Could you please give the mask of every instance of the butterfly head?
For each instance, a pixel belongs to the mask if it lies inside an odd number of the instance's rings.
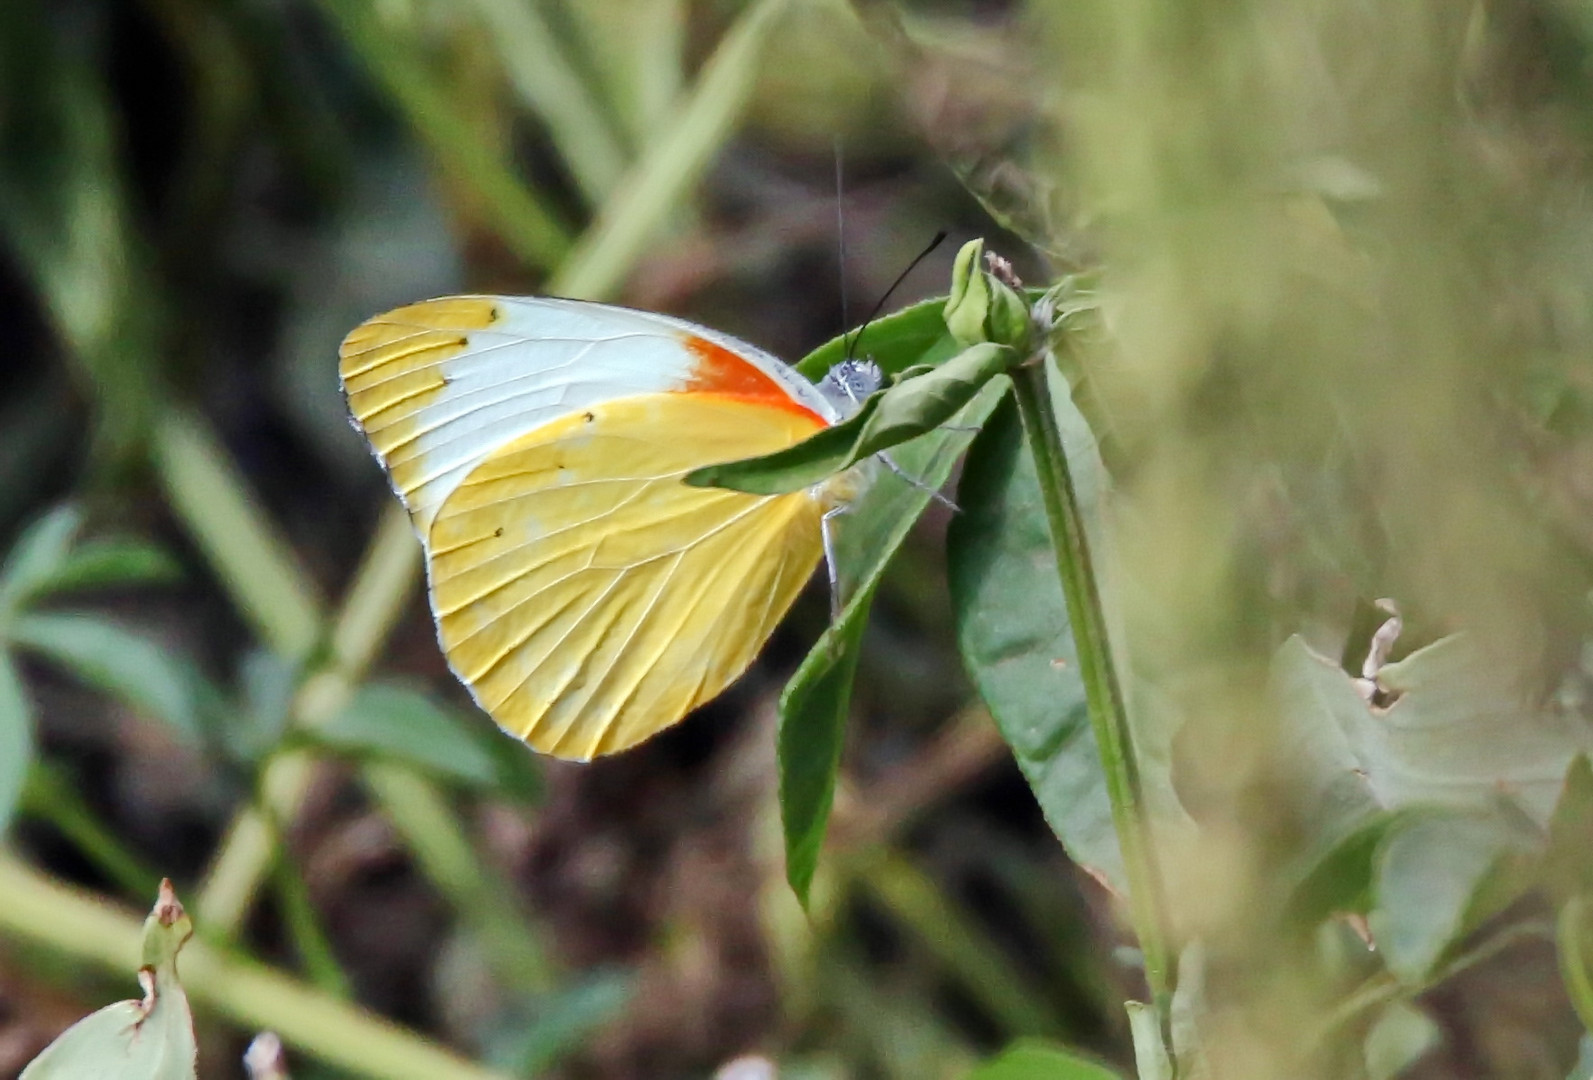
[[[872,360],[860,359],[848,356],[834,365],[819,384],[818,390],[836,409],[842,419],[855,413],[864,399],[881,387],[884,381],[883,371]]]

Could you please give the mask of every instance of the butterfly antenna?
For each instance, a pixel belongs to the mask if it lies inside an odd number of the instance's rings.
[[[834,141],[836,232],[838,255],[840,314],[842,333],[846,333],[849,304],[847,281],[847,256],[845,239],[843,194],[844,189],[843,148],[841,136],[837,135]]]
[[[885,291],[848,344],[846,358],[852,360],[855,346],[871,323],[877,318],[890,298],[917,266],[938,248],[946,239],[948,234],[944,229],[937,232],[928,245],[914,258]]]

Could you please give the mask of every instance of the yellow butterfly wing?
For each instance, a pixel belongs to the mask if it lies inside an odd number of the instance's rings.
[[[835,406],[792,369],[746,343],[668,316],[555,298],[446,297],[409,305],[370,319],[348,335],[340,352],[340,374],[352,417],[373,445],[426,548],[431,603],[446,659],[482,707],[504,728],[543,752],[583,759],[633,746],[715,695],[747,667],[821,557],[820,501],[809,492],[769,498],[684,486],[682,476],[692,468],[786,448],[837,418]]]
[[[500,725],[542,752],[583,760],[629,747],[677,721],[741,675],[810,576],[821,556],[820,502],[808,493],[763,497],[683,485],[683,474],[702,465],[764,453],[791,445],[822,425],[812,413],[733,396],[700,392],[649,394],[603,402],[545,425],[499,448],[464,477],[440,508],[428,538],[430,586],[442,646],[454,671]]]

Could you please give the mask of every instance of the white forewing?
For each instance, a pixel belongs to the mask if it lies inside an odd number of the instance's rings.
[[[498,448],[554,420],[611,399],[690,387],[703,357],[690,344],[705,341],[735,354],[775,380],[794,400],[833,423],[837,410],[814,386],[788,366],[751,345],[685,321],[641,311],[578,301],[544,298],[456,297],[410,305],[369,320],[350,334],[342,346],[340,371],[353,415],[366,432],[424,538],[440,506],[468,472]]]

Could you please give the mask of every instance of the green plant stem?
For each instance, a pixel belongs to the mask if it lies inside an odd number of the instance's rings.
[[[1009,1037],[1054,1034],[1063,1026],[1042,1003],[1039,995],[1026,985],[989,935],[965,916],[929,876],[898,851],[884,849],[858,859],[847,869],[861,886],[870,893],[902,924],[916,932],[920,939],[996,1021],[1004,1026]]]
[[[533,934],[530,922],[515,902],[515,890],[477,856],[464,831],[455,822],[453,809],[435,787],[409,768],[374,760],[363,767],[361,777],[416,858],[428,878],[442,891],[478,940],[487,961],[502,984],[532,995],[551,992],[557,984],[557,972],[543,943]]]
[[[337,960],[335,951],[321,925],[310,896],[308,884],[284,841],[280,822],[273,822],[276,857],[272,865],[272,877],[288,937],[310,981],[322,991],[342,1000],[351,1001],[354,997],[353,988]]]
[[[1442,965],[1419,983],[1405,983],[1386,971],[1370,978],[1332,1009],[1327,1018],[1305,1043],[1307,1054],[1312,1053],[1369,1010],[1379,1006],[1414,999],[1441,983],[1525,941],[1555,938],[1556,929],[1539,920],[1508,927],[1471,949],[1456,955],[1452,961]],[[1581,1017],[1581,1005],[1575,999],[1576,990],[1572,989],[1573,1004]]]
[[[196,936],[184,948],[177,964],[181,980],[192,1001],[226,1016],[247,1031],[272,1030],[301,1051],[339,1069],[375,1080],[508,1080],[505,1076],[440,1049],[436,1043]],[[142,918],[60,883],[8,855],[0,854],[0,932],[42,945],[76,959],[96,963],[131,980],[141,961]]]
[[[1130,912],[1144,958],[1145,974],[1168,1046],[1171,994],[1175,984],[1174,959],[1167,943],[1164,887],[1147,814],[1141,777],[1125,703],[1113,660],[1107,625],[1086,532],[1052,402],[1047,369],[1048,355],[1026,363],[1012,373],[1015,393],[1027,440],[1034,458],[1070,622],[1076,644],[1089,714],[1106,780],[1115,829],[1128,877]]]
[[[478,860],[467,835],[434,785],[408,769],[372,761],[361,772],[386,817],[401,832],[423,870],[478,935],[503,984],[530,992],[550,989],[556,976],[547,952],[512,899],[512,890]],[[326,722],[345,706],[406,603],[419,573],[418,548],[408,516],[395,503],[384,516],[329,635],[329,666],[307,679],[296,697],[292,714],[293,725],[302,730]],[[224,938],[235,934],[274,859],[278,833],[271,821],[291,822],[314,774],[315,758],[306,751],[292,750],[274,756],[260,778],[258,800],[234,819],[199,893],[196,908],[203,931]]]
[[[292,706],[292,726],[310,729],[332,718],[345,705],[376,652],[399,617],[415,583],[418,570],[418,549],[407,518],[396,505],[384,516],[331,633],[329,666],[305,679]],[[249,807],[232,821],[197,897],[195,908],[199,921],[213,933],[226,937],[235,933],[272,861],[276,834],[262,808]],[[308,752],[296,750],[277,754],[266,766],[258,786],[260,802],[278,821],[291,822],[311,780],[315,759]],[[241,606],[249,602],[249,594],[234,594]],[[234,576],[223,571],[220,576],[229,583]]]
[[[535,191],[513,171],[498,148],[481,137],[478,126],[458,108],[441,81],[428,70],[412,41],[396,28],[382,25],[383,8],[362,0],[321,0],[320,6],[397,105],[429,149],[440,171],[477,201],[484,222],[494,228],[506,244],[530,266],[546,269],[557,265],[570,244],[566,228]]]
[[[131,851],[103,824],[58,768],[42,760],[35,760],[30,767],[22,799],[22,810],[29,815],[50,823],[121,890],[133,897],[154,896],[162,876]]]
[[[307,657],[320,639],[323,604],[298,566],[294,554],[247,492],[247,487],[209,426],[199,417],[177,409],[168,409],[153,426],[152,447],[156,472],[172,506],[258,636],[283,657],[299,661]]]
[[[765,46],[789,0],[754,0],[723,37],[673,119],[647,147],[547,286],[549,294],[587,299],[605,299],[613,294],[648,242],[708,164],[730,133],[757,80]]]
[[[1556,930],[1557,948],[1562,979],[1569,997],[1586,1030],[1593,1033],[1593,977],[1588,970],[1588,943],[1586,939],[1587,902],[1583,896],[1573,896],[1562,907],[1557,920]]]

